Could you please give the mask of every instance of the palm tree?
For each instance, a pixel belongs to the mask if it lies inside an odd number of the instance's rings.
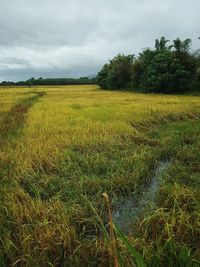
[[[174,42],[173,46],[178,54],[179,52],[180,54],[182,47],[182,41],[178,38],[175,40],[173,40],[173,44]]]
[[[166,50],[167,49],[166,44],[170,41],[168,40],[164,37],[161,37],[160,42],[160,49],[162,50]]]
[[[155,47],[158,52],[160,49],[160,42],[157,38],[155,41]]]
[[[160,40],[158,39],[155,40],[155,47],[157,51],[163,51],[168,49],[169,48],[165,45],[170,41],[168,40],[164,37],[161,37]]]
[[[192,41],[190,38],[188,38],[184,40],[183,43],[183,47],[182,48],[183,52],[188,53],[191,47]]]
[[[192,40],[188,38],[183,41],[182,41],[178,38],[174,40],[173,39],[173,44],[174,42],[173,47],[174,47],[176,52],[179,53],[183,52],[184,53],[188,53],[191,47]]]

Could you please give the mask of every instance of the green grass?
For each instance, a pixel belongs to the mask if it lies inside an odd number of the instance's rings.
[[[101,194],[107,192],[111,201],[117,197],[128,197],[137,192],[142,187],[149,184],[159,161],[169,158],[170,166],[165,173],[162,185],[157,192],[156,201],[156,208],[142,215],[126,235],[114,226],[118,261],[121,266],[172,266],[199,266],[200,256],[200,207],[199,203],[200,143],[200,98],[196,96],[169,96],[121,92],[103,91],[93,86],[62,86],[0,89],[0,135],[1,139],[0,156],[0,266],[114,266],[112,243],[109,237],[107,210]],[[142,259],[137,264],[137,256]]]

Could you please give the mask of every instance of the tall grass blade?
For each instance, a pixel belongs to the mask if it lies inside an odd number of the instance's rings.
[[[147,267],[147,266],[144,261],[142,257],[131,244],[126,237],[116,225],[114,225],[114,229],[116,233],[116,234],[120,239],[126,247],[129,252],[134,259],[137,265],[137,267]]]

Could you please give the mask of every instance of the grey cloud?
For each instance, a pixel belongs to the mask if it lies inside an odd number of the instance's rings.
[[[69,76],[76,77],[95,73],[100,69],[101,65],[118,53],[132,53],[137,54],[143,47],[152,47],[154,44],[154,39],[163,35],[172,40],[177,37],[185,38],[190,37],[193,39],[193,50],[198,49],[200,42],[198,39],[200,26],[200,18],[199,16],[200,4],[199,0],[170,0],[166,1],[156,0],[76,0],[47,0],[43,1],[39,0],[16,0],[10,1],[4,0],[0,0],[1,7],[0,12],[0,79],[13,80],[27,79],[31,76],[56,77],[65,77]]]

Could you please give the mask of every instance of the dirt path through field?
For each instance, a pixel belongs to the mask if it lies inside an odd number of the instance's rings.
[[[35,95],[25,99],[15,104],[5,115],[0,127],[0,144],[1,146],[5,144],[10,139],[19,135],[24,124],[25,120],[25,116],[28,111],[32,106],[38,99],[46,94],[45,92],[31,92],[29,93],[34,93]]]

